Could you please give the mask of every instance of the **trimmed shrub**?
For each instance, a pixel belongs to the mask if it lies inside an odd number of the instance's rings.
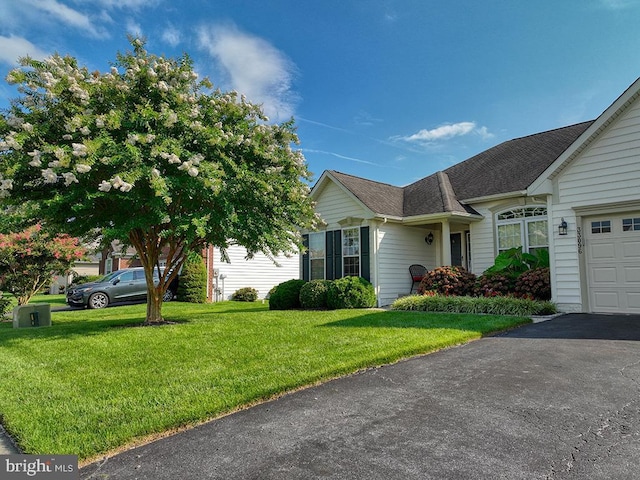
[[[360,308],[369,308],[376,305],[376,300],[375,290],[372,284],[362,277],[348,276],[333,281],[329,285],[327,296],[327,304],[328,308],[333,309]]]
[[[194,252],[190,252],[183,266],[178,285],[177,294],[178,301],[193,303],[206,303],[207,299],[207,273],[205,264],[201,255]]]
[[[518,296],[525,297],[529,296],[536,300],[549,300],[551,297],[550,274],[550,268],[538,268],[527,271],[521,274],[518,278],[515,285],[515,291]]]
[[[324,309],[328,308],[327,297],[329,287],[332,281],[328,280],[313,280],[303,285],[300,291],[300,303],[302,308],[307,309]]]
[[[11,310],[12,300],[11,296],[8,295],[1,291],[0,292],[0,321],[4,320],[6,315]]]
[[[76,285],[98,281],[104,277],[104,275],[78,275],[74,273],[72,283]]]
[[[418,289],[418,294],[423,294],[427,291],[434,291],[440,294],[445,295],[464,296],[472,293],[476,280],[476,276],[462,267],[454,266],[442,266],[429,271],[425,275]]]
[[[300,291],[303,285],[308,282],[303,280],[293,279],[281,283],[271,290],[269,298],[269,310],[286,310],[300,308]]]
[[[258,299],[258,294],[257,290],[251,287],[246,287],[238,289],[232,296],[231,299],[235,301],[250,302],[254,302]]]
[[[515,291],[515,280],[511,277],[507,275],[498,273],[492,274],[485,274],[479,277],[478,278],[473,292],[475,296],[483,297],[506,296]]]
[[[556,314],[556,306],[550,301],[537,301],[529,299],[505,296],[491,297],[479,297],[447,296],[440,295],[430,296],[412,295],[397,300],[391,305],[392,310],[408,310],[429,312],[488,314],[523,316]]]

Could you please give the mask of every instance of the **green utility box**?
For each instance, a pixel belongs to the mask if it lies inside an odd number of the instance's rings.
[[[51,308],[50,304],[31,304],[13,307],[13,327],[16,328],[30,327],[51,326]]]

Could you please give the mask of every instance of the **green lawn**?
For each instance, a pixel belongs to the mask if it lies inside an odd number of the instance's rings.
[[[367,310],[309,311],[270,311],[261,303],[224,302],[205,306],[171,302],[163,306],[164,316],[177,324],[152,327],[127,327],[144,321],[145,305],[125,306],[92,311],[86,310],[52,312],[52,327],[33,329],[13,329],[10,322],[0,323],[0,419],[27,454],[76,454],[86,459],[149,435],[193,424],[288,390],[413,355],[432,351],[480,337],[484,334],[528,322],[524,318],[465,314],[429,314],[414,312]]]

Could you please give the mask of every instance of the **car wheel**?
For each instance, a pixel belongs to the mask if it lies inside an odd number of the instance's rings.
[[[174,295],[175,295],[173,291],[169,289],[167,289],[163,296],[163,302],[170,302],[172,299],[173,301]]]
[[[91,295],[88,300],[88,307],[92,309],[99,309],[107,307],[109,303],[109,298],[106,294],[101,292],[98,292]]]

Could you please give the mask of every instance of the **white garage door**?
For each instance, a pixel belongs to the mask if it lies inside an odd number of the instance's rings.
[[[590,217],[585,219],[584,229],[586,236],[587,270],[590,305],[592,312],[613,312],[640,313],[640,212],[633,212],[629,214],[619,214],[606,216]]]

